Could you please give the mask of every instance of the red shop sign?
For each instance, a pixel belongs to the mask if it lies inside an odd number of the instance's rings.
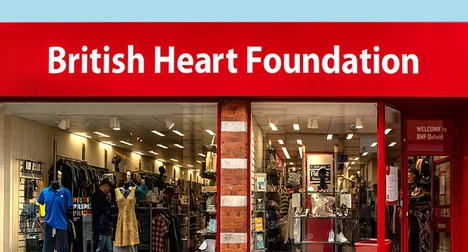
[[[455,118],[450,116],[439,116],[437,117],[410,117],[407,121],[407,130],[406,134],[409,151],[456,151],[456,142],[455,135],[456,127]]]
[[[162,98],[179,97],[319,97],[328,98],[373,97],[468,97],[466,65],[468,38],[468,23],[257,23],[0,23],[0,97],[34,98],[61,97],[136,97]]]

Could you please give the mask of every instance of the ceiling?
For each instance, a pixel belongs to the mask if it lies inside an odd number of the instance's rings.
[[[108,141],[120,148],[135,152],[140,152],[147,156],[184,166],[193,165],[204,158],[198,153],[205,153],[210,148],[213,137],[206,130],[217,132],[217,103],[5,103],[5,113],[35,121],[58,129],[59,120],[70,120],[71,127],[65,130],[72,133],[83,133],[98,141]],[[335,145],[339,145],[339,151],[347,155],[356,163],[353,169],[377,156],[377,147],[371,147],[372,143],[377,142],[377,109],[374,103],[262,103],[252,103],[253,123],[259,126],[281,156],[286,159],[280,147],[286,146],[293,162],[301,162],[297,140],[301,138],[307,152],[332,152]],[[387,157],[391,159],[400,156],[400,113],[394,109],[386,108],[386,128],[393,129],[386,137],[387,145],[392,142],[398,142],[395,146],[387,148]],[[115,117],[120,120],[121,131],[115,131],[110,126],[110,120]],[[309,120],[317,120],[318,129],[308,129]],[[166,121],[169,117],[175,124],[171,131],[167,128]],[[362,120],[363,129],[355,129],[357,117]],[[274,131],[268,126],[272,118],[279,130]],[[155,129],[164,135],[163,137],[152,133]],[[300,130],[295,130],[292,124],[299,124]],[[172,130],[179,130],[184,136],[177,135]],[[93,132],[100,132],[110,137],[103,137]],[[327,134],[333,134],[332,140],[327,140]],[[346,139],[348,134],[354,134],[351,140]],[[121,143],[120,141],[130,142],[132,146]],[[361,156],[364,151],[369,152],[368,156]],[[285,145],[278,144],[278,140],[283,140]],[[157,146],[158,144],[165,145],[166,149]],[[150,151],[158,153],[155,157]],[[174,145],[182,145],[183,149]],[[361,159],[355,161],[356,156]]]
[[[157,159],[164,159],[169,163],[176,163],[182,165],[195,165],[195,161],[203,159],[198,153],[206,153],[207,149],[211,147],[213,136],[205,131],[210,130],[215,133],[217,132],[217,103],[212,103],[4,103],[6,114],[12,115],[35,121],[42,124],[57,128],[60,120],[70,120],[70,128],[65,130],[74,133],[83,133],[98,141],[108,141],[120,148],[135,152],[140,152],[147,156],[153,157]],[[121,130],[117,131],[110,128],[110,122],[113,117],[118,118]],[[170,118],[174,123],[173,129],[169,130],[166,125],[166,119]],[[162,136],[152,133],[155,129],[165,136]],[[93,132],[100,132],[110,137],[103,137]],[[185,135],[183,136],[178,135],[172,131],[177,130]],[[157,144],[165,145],[168,149],[160,148]],[[134,145],[130,146],[119,141],[124,141]],[[184,147],[183,149],[173,145],[178,144]],[[158,156],[148,152],[153,150]],[[172,158],[179,162],[171,161]]]
[[[340,152],[349,156],[350,162],[355,162],[351,167],[358,170],[360,164],[364,164],[373,158],[377,158],[377,147],[370,146],[377,141],[377,105],[373,103],[262,103],[252,103],[252,111],[254,123],[260,127],[267,138],[283,159],[286,159],[281,147],[286,147],[291,158],[288,162],[293,162],[295,166],[301,159],[299,152],[300,145],[296,140],[301,139],[307,153],[332,153],[336,144]],[[392,129],[386,137],[388,144],[394,141],[398,142],[388,153],[389,158],[399,154],[400,122],[399,112],[388,108],[386,118],[386,127]],[[318,129],[309,128],[309,121],[317,120]],[[269,125],[270,122],[276,123],[278,130],[274,132]],[[357,119],[362,121],[363,128],[356,129]],[[328,133],[333,135],[332,140],[327,140]],[[299,124],[299,130],[294,129],[293,124]],[[353,134],[352,139],[347,139],[348,134]],[[277,140],[284,140],[284,145],[280,144]],[[361,155],[365,152],[369,153],[365,156]],[[360,160],[354,160],[357,156]]]

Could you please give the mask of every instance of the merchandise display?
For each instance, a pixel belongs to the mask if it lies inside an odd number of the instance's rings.
[[[37,200],[38,203],[46,206],[46,214],[44,219],[45,223],[44,228],[44,238],[43,251],[53,251],[54,244],[53,239],[53,230],[55,230],[57,246],[57,252],[65,252],[69,251],[68,236],[67,229],[68,231],[68,226],[67,211],[73,207],[71,192],[67,189],[60,185],[58,181],[53,181],[50,186],[42,190]]]
[[[216,184],[219,169],[216,139],[217,115],[217,103],[173,103],[163,106],[153,103],[108,103],[98,106],[82,103],[44,103],[43,109],[30,117],[29,104],[12,104],[5,106],[15,112],[8,112],[12,138],[19,139],[11,144],[13,175],[19,180],[13,185],[17,215],[12,220],[15,224],[18,251],[32,252],[75,251],[120,251],[172,251],[177,252],[194,251],[201,247],[208,251],[216,251],[216,244],[219,231],[216,211],[218,206]],[[187,151],[197,152],[189,157]],[[168,119],[167,110],[172,114]],[[59,109],[63,114],[57,115]]]

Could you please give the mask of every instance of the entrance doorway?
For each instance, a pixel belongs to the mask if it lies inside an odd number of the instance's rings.
[[[407,190],[408,199],[407,202],[408,210],[406,215],[408,228],[408,252],[449,252],[451,240],[451,173],[453,162],[453,157],[449,156],[421,155],[408,155]]]

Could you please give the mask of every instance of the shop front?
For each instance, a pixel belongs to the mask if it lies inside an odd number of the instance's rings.
[[[468,92],[465,65],[468,54],[468,25],[456,23],[1,23],[0,30],[1,164],[3,208],[0,213],[2,251],[33,251],[32,243],[43,241],[51,224],[39,213],[31,212],[42,191],[54,182],[70,191],[72,202],[67,217],[80,233],[69,245],[81,251],[96,249],[99,242],[90,230],[93,225],[91,197],[106,176],[118,187],[110,197],[117,210],[111,243],[119,249],[162,251],[168,246],[183,251],[358,251],[462,251],[465,221],[463,213],[468,197],[462,186],[467,182],[468,135],[463,131],[467,124]],[[130,240],[121,241],[123,205],[131,201],[133,187],[136,204],[130,213],[140,231]],[[86,175],[76,177],[77,168]]]

